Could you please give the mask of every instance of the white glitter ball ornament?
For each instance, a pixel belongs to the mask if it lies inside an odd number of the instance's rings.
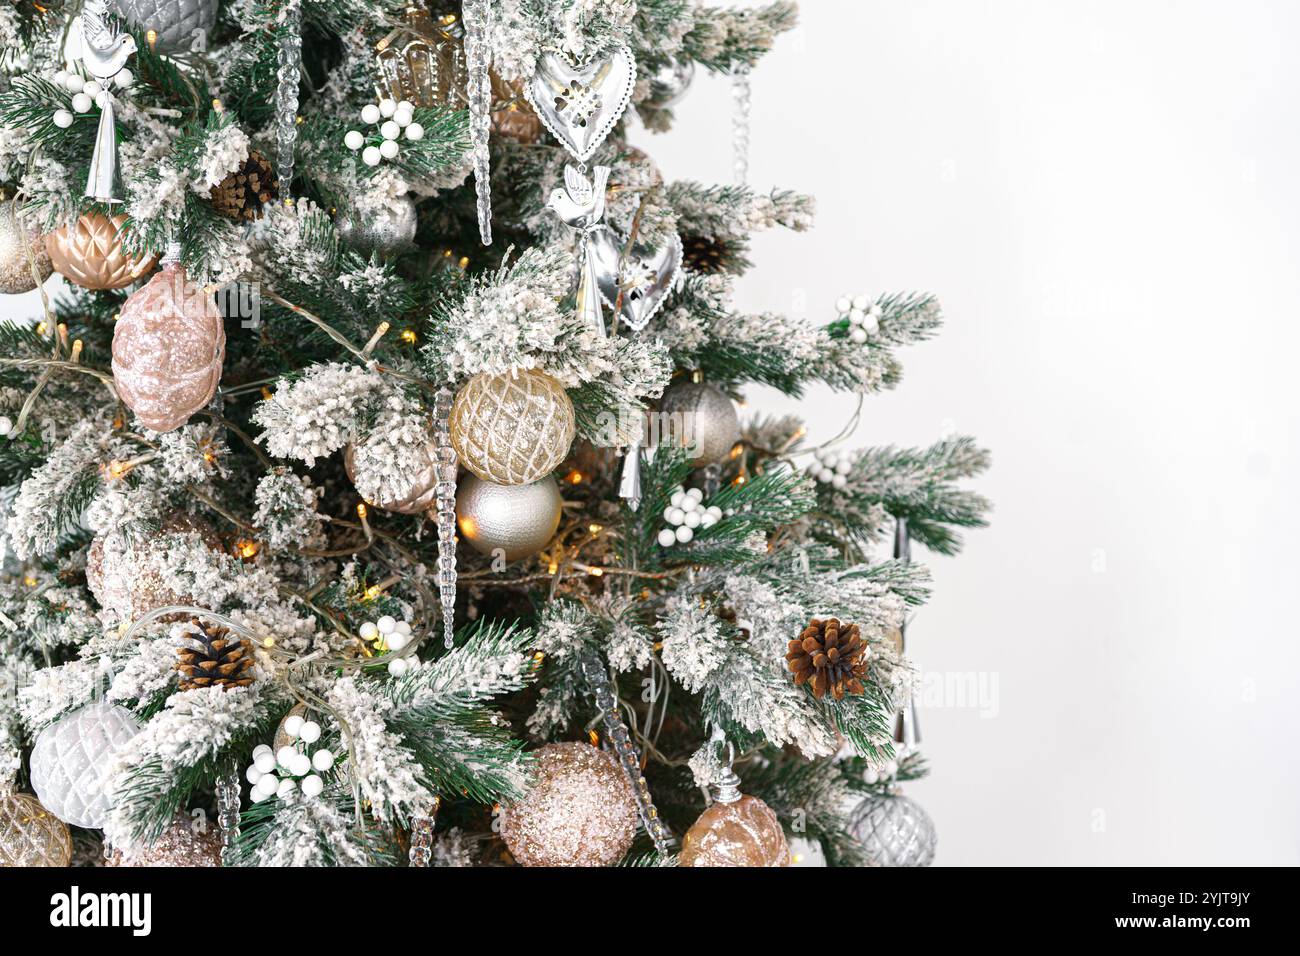
[[[47,727],[37,736],[31,759],[31,783],[42,804],[64,822],[85,828],[102,828],[107,821],[111,802],[106,786],[113,770],[115,753],[139,732],[140,724],[127,710],[106,701],[99,701],[84,706]]]
[[[548,744],[536,752],[537,764],[533,786],[523,799],[501,809],[501,834],[516,861],[523,866],[609,866],[619,861],[631,846],[639,817],[632,787],[612,756],[584,742]]]

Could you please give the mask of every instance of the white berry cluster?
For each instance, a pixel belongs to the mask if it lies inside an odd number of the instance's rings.
[[[308,797],[318,796],[324,788],[324,781],[320,775],[331,770],[335,762],[335,755],[329,750],[321,747],[309,756],[303,746],[315,743],[321,737],[321,727],[316,722],[304,719],[301,715],[292,714],[284,720],[283,729],[286,735],[299,744],[286,744],[276,751],[264,743],[253,750],[253,762],[246,770],[245,776],[252,787],[252,801],[258,803],[274,795],[282,798],[299,788]]]
[[[890,759],[877,768],[870,767],[863,772],[863,781],[868,784],[875,784],[882,781],[888,781],[897,775],[898,769],[898,762]]]
[[[60,70],[53,75],[50,82],[72,94],[71,102],[72,110],[79,114],[88,112],[93,104],[102,107],[105,88],[98,80],[85,78],[78,71]],[[71,126],[74,119],[73,112],[60,108],[53,113],[53,122],[60,128],[65,129]],[[134,77],[129,69],[124,68],[115,75],[113,82],[124,90],[134,82]]]
[[[386,98],[375,104],[367,104],[361,111],[360,118],[366,125],[378,125],[381,138],[379,145],[365,145],[367,137],[361,131],[351,130],[345,134],[344,143],[351,151],[361,150],[362,161],[369,166],[377,166],[383,159],[394,160],[399,152],[398,139],[403,135],[411,142],[422,140],[425,131],[422,125],[413,119],[414,107],[408,100],[396,101]]]
[[[843,489],[847,484],[847,476],[853,467],[853,459],[850,453],[843,454],[827,449],[822,449],[815,452],[813,461],[808,464],[806,471],[820,483],[830,484],[837,489]]]
[[[385,615],[374,622],[364,622],[358,632],[363,639],[374,644],[380,652],[399,652],[409,645],[412,639],[412,628],[408,622]],[[412,656],[408,658],[398,658],[388,663],[388,671],[391,676],[399,677],[419,667],[420,663],[418,657]]]
[[[851,341],[857,344],[865,344],[869,336],[879,331],[879,319],[883,313],[882,307],[864,294],[855,296],[843,295],[834,303],[840,319],[846,319],[850,324],[849,336]]]
[[[678,543],[689,543],[693,538],[695,528],[708,528],[723,517],[722,510],[716,506],[703,507],[702,503],[703,493],[699,488],[684,489],[679,487],[672,492],[669,506],[663,511],[663,517],[670,527],[663,528],[658,534],[658,543],[665,548]]]
[[[15,428],[15,423],[8,415],[0,415],[0,437],[17,437],[12,434]]]

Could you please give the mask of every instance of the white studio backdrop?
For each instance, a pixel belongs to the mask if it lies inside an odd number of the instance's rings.
[[[755,269],[739,284],[739,308],[799,312],[830,322],[840,293],[925,290],[939,295],[949,322],[938,339],[903,351],[904,379],[898,390],[871,398],[849,446],[928,443],[950,433],[971,433],[993,452],[993,470],[973,485],[996,502],[991,528],[971,532],[961,557],[932,559],[936,593],[909,628],[910,649],[925,673],[921,721],[933,776],[908,788],[939,826],[938,864],[1300,864],[1300,763],[1294,758],[1300,664],[1295,618],[1300,530],[1297,387],[1300,217],[1300,61],[1293,55],[1300,5],[1260,0],[984,0],[802,0],[801,23],[754,72],[750,183],[815,193],[821,209],[810,234],[766,233],[754,244]],[[632,134],[671,178],[731,181],[729,82],[700,74],[668,135]],[[801,412],[815,442],[837,434],[853,403],[819,388],[798,402],[757,386],[749,391],[746,412]],[[39,297],[0,296],[0,316],[35,316]]]

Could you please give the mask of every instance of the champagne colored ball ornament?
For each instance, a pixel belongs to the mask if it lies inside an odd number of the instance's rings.
[[[106,788],[114,768],[114,757],[117,751],[139,732],[140,725],[132,714],[117,705],[101,700],[84,706],[45,728],[37,736],[31,756],[31,783],[41,803],[65,823],[86,828],[102,828],[107,821],[111,803],[111,795]]]
[[[450,437],[462,463],[480,479],[507,485],[531,483],[552,472],[567,457],[576,429],[573,405],[562,387],[556,380],[541,372],[525,370],[513,375],[479,374],[470,379],[457,394],[450,413]]]
[[[34,281],[28,254],[29,249],[42,283],[53,271],[50,259],[46,251],[44,238],[38,229],[30,227],[20,228],[14,201],[0,202],[0,292],[7,294],[18,294],[36,289],[38,284]]]
[[[731,399],[717,388],[707,383],[684,381],[670,386],[665,391],[660,403],[660,428],[676,443],[687,449],[692,464],[699,466],[717,463],[724,459],[740,439],[740,428],[735,406]]]
[[[561,518],[562,500],[554,478],[548,475],[533,483],[520,485],[499,485],[468,474],[457,490],[456,509],[458,524],[462,536],[476,551],[489,556],[500,549],[506,561],[514,561],[537,553],[553,539]]]
[[[933,862],[937,841],[937,834],[932,820],[919,804],[900,794],[865,798],[853,812],[848,823],[848,828],[861,844],[870,866],[887,867],[926,867]]]
[[[189,279],[183,265],[170,262],[143,287],[132,294],[122,307],[113,333],[112,368],[118,394],[141,422],[154,431],[165,432],[177,429],[212,400],[221,377],[226,341],[223,322],[212,296]]]
[[[774,812],[760,799],[739,793],[737,776],[729,768],[722,776],[713,791],[714,801],[684,836],[678,865],[685,867],[785,867],[790,861],[789,848],[782,827]]]
[[[128,539],[125,535],[98,533],[92,541],[87,553],[86,578],[90,589],[101,607],[119,620],[131,621],[154,609],[174,604],[203,604],[201,595],[178,595],[164,584],[161,567],[166,550],[168,535],[191,532],[201,535],[204,544],[214,551],[221,551],[221,541],[207,523],[183,514],[169,517],[157,532]],[[186,615],[180,614],[168,619],[183,619]]]
[[[116,7],[127,20],[143,32],[153,30],[156,34],[155,49],[161,52],[181,52],[190,50],[195,40],[195,33],[200,30],[206,35],[210,34],[215,23],[218,5],[217,0],[114,0]]]
[[[0,796],[0,867],[61,867],[69,865],[72,855],[71,837],[67,826],[30,794],[13,793],[6,796]]]
[[[437,476],[436,447],[431,441],[427,446],[423,467],[410,476],[408,487],[400,493],[369,503],[384,510],[405,514],[417,514],[426,510],[433,504],[436,494]],[[344,466],[349,479],[357,484],[359,457],[364,465],[365,455],[358,455],[356,448],[350,444],[344,451]]]
[[[124,252],[119,230],[127,218],[125,212],[110,218],[102,213],[94,212],[81,216],[75,224],[59,228],[46,236],[46,250],[55,271],[74,284],[92,290],[115,290],[131,285],[152,269],[157,260],[155,256],[132,258]]]
[[[409,197],[400,197],[392,207],[383,206],[374,211],[362,212],[352,209],[338,209],[334,223],[340,240],[366,255],[375,252],[382,256],[390,255],[410,247],[416,233],[417,217],[414,201]]]
[[[180,814],[157,840],[145,845],[114,850],[104,864],[110,867],[221,867],[222,840],[216,823],[201,816],[191,817]]]
[[[548,744],[536,752],[537,762],[533,786],[522,800],[501,809],[501,834],[516,861],[523,866],[609,866],[619,861],[631,845],[637,825],[637,808],[632,787],[612,756],[584,742]]]

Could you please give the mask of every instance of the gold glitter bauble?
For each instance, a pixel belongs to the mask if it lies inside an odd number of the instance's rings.
[[[121,225],[129,218],[124,212],[111,218],[101,213],[95,212],[81,216],[73,226],[64,226],[47,235],[45,245],[55,271],[76,285],[93,290],[115,290],[131,285],[152,269],[158,257],[130,258],[123,250],[120,234]]]
[[[165,551],[167,535],[190,532],[201,535],[205,544],[214,551],[221,551],[221,542],[209,524],[187,515],[177,514],[168,519],[159,531],[131,539],[119,534],[96,534],[87,553],[86,577],[88,585],[101,607],[120,620],[132,621],[151,610],[173,604],[202,606],[202,596],[178,595],[164,585],[160,569]],[[186,615],[178,614],[167,619],[182,620]]]
[[[562,386],[554,379],[541,372],[525,370],[513,375],[493,375],[481,373],[471,378],[457,394],[450,413],[450,437],[462,463],[478,477],[503,485],[527,484],[551,473],[566,457],[575,435],[575,418],[573,406]]]
[[[38,283],[34,281],[28,254],[29,249],[41,282],[48,278],[52,271],[52,266],[45,248],[44,238],[38,229],[28,226],[21,230],[16,214],[19,210],[13,200],[0,202],[0,293],[15,294],[27,292],[37,288]]]
[[[216,823],[201,816],[191,817],[182,814],[177,817],[158,839],[147,845],[114,850],[104,864],[110,867],[221,867],[222,840]]]
[[[699,466],[716,463],[725,458],[741,437],[738,418],[733,402],[728,396],[712,385],[700,382],[680,381],[665,390],[659,408],[661,430],[675,442],[688,450],[692,464]]]
[[[119,396],[145,426],[159,432],[175,430],[212,400],[220,380],[226,340],[222,318],[210,293],[190,281],[182,265],[175,263],[167,265],[142,288],[132,293],[123,305],[113,332],[112,371]]]
[[[72,853],[71,837],[67,826],[30,794],[14,793],[6,796],[0,796],[0,867],[30,867],[45,866],[62,867],[70,864]]]
[[[679,865],[685,867],[783,867],[789,864],[789,850],[783,830],[774,812],[762,801],[755,797],[744,795],[730,803],[716,802],[706,810],[684,836]]]
[[[456,506],[457,521],[462,537],[477,551],[490,556],[500,549],[506,561],[514,561],[537,553],[553,539],[561,519],[562,501],[554,479],[548,475],[536,482],[523,485],[500,485],[468,474],[457,489]]]
[[[537,764],[533,786],[523,799],[501,810],[501,834],[516,861],[523,866],[609,866],[619,861],[631,846],[638,821],[636,802],[631,785],[612,756],[586,743],[573,742],[546,745],[536,752]]]
[[[436,494],[437,477],[436,444],[431,441],[426,447],[423,467],[411,477],[410,484],[402,495],[376,501],[366,498],[369,503],[384,510],[405,514],[417,514],[427,510],[433,505]],[[355,486],[357,479],[356,462],[357,454],[354,445],[348,445],[344,452],[345,471]]]

